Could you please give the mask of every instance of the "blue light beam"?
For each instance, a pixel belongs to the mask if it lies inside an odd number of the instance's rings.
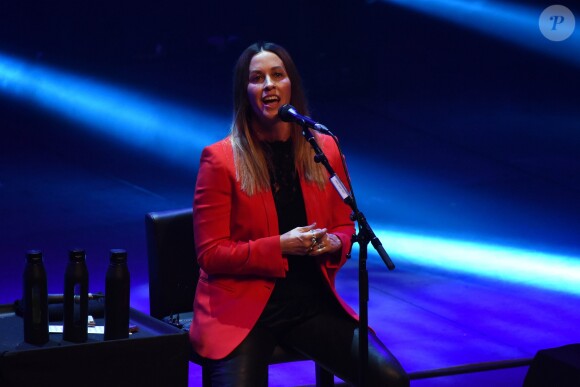
[[[433,16],[519,45],[538,52],[549,55],[576,65],[580,65],[580,58],[578,54],[580,47],[580,34],[576,31],[567,40],[556,42],[546,39],[542,34],[539,27],[540,16],[547,5],[543,6],[516,5],[503,2],[482,0],[477,1],[455,0],[382,0],[382,1],[413,9]],[[501,57],[496,59],[501,61]]]
[[[399,259],[424,266],[471,275],[490,278],[577,295],[580,295],[580,257],[553,254],[537,251],[504,246],[456,240],[413,234],[390,230],[380,229],[376,234],[395,261]]]
[[[202,147],[224,137],[229,126],[229,122],[221,117],[213,116],[193,109],[181,107],[151,97],[141,93],[129,91],[92,80],[88,78],[69,74],[16,59],[0,54],[0,92],[45,108],[72,120],[138,148],[142,148],[174,161],[191,160]]]

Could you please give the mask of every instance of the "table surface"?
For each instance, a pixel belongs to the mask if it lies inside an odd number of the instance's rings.
[[[89,334],[86,343],[72,343],[63,341],[61,333],[51,333],[47,344],[36,346],[23,342],[23,320],[8,306],[3,304],[0,308],[0,386],[25,386],[44,385],[49,381],[53,382],[78,383],[87,386],[120,385],[160,385],[187,386],[190,346],[187,332],[172,326],[132,308],[130,312],[130,323],[139,327],[139,331],[124,339],[104,341],[104,334]],[[103,325],[103,318],[95,319],[97,325]],[[55,325],[59,322],[50,322]]]
[[[62,340],[62,333],[50,333],[49,340],[46,344],[39,346],[33,345],[23,342],[23,331],[22,318],[16,315],[10,305],[0,305],[0,353],[4,353],[8,351],[33,350],[63,346],[82,344],[104,343],[104,334],[88,334],[88,340],[83,343],[72,343]],[[130,323],[138,327],[138,332],[130,335],[128,339],[121,340],[134,340],[165,335],[183,335],[187,333],[184,331],[155,319],[135,309],[131,308],[130,313]],[[95,323],[102,326],[104,323],[104,318],[96,318]],[[50,325],[62,325],[62,322],[50,322]]]

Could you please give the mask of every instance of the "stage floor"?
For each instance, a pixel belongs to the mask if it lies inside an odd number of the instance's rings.
[[[377,256],[372,255],[369,261],[370,290],[369,317],[370,324],[409,373],[413,373],[462,365],[477,365],[481,363],[531,359],[538,350],[580,342],[580,298],[574,296],[470,276],[460,276],[451,272],[435,271],[395,259],[397,268],[390,273]],[[508,387],[521,386],[528,370],[527,366],[413,380],[411,386],[421,387],[450,386],[481,386]],[[302,386],[315,384],[314,367],[312,361],[270,366],[270,386]],[[342,271],[337,285],[340,292],[351,305],[358,305],[358,262],[353,258]],[[201,386],[200,367],[190,363],[190,386]]]

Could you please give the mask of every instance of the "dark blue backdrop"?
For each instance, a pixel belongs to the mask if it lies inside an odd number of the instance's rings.
[[[0,15],[0,53],[113,85],[200,110],[228,121],[231,113],[231,68],[240,51],[255,40],[272,40],[289,48],[301,70],[311,103],[311,115],[331,128],[341,138],[362,209],[373,222],[393,228],[434,235],[481,240],[578,255],[580,168],[577,150],[580,144],[577,64],[532,49],[387,2],[373,1],[297,1],[285,5],[263,1],[197,2],[174,0],[162,2],[47,2],[26,0],[15,2],[2,1]],[[95,290],[100,290],[108,248],[127,247],[133,260],[136,294],[142,294],[145,308],[147,274],[142,216],[148,211],[190,206],[199,149],[178,164],[98,132],[5,93],[0,93],[2,117],[0,186],[2,285],[2,303],[17,298],[24,251],[29,248],[43,248],[52,273],[51,290],[58,293],[66,249],[79,245],[90,251]],[[227,134],[227,125],[219,129],[191,127],[192,132],[211,130],[216,139]],[[527,0],[524,5],[540,13],[546,4]],[[546,45],[546,39],[537,31],[537,45]]]

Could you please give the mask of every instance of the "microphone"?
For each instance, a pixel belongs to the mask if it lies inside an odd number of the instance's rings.
[[[311,119],[310,117],[299,114],[293,106],[289,104],[285,104],[279,109],[278,113],[282,121],[287,122],[295,122],[301,125],[309,127],[321,133],[332,136],[334,135],[323,125]]]

